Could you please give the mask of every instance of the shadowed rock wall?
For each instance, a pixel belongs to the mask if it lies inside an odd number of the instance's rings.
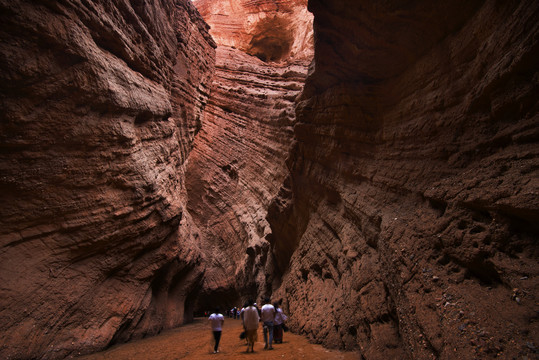
[[[56,358],[102,349],[112,343],[141,337],[182,323],[190,313],[190,295],[201,279],[200,253],[190,232],[185,211],[184,163],[196,132],[200,127],[202,110],[207,100],[214,64],[215,44],[207,32],[208,28],[189,1],[66,1],[0,1],[0,101],[2,105],[0,128],[0,284],[1,358]]]
[[[411,358],[468,359],[533,355],[539,342],[537,324],[539,188],[538,68],[538,2],[459,1],[455,2],[407,1],[374,2],[310,0],[309,7],[315,17],[315,63],[298,106],[294,132],[297,140],[289,161],[290,175],[269,210],[272,248],[281,282],[273,298],[284,297],[293,328],[328,346],[358,349],[364,359]]]

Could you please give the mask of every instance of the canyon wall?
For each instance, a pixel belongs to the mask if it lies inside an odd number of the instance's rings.
[[[309,8],[315,16],[315,64],[297,108],[296,140],[288,164],[291,172],[269,210],[270,238],[276,271],[274,298],[284,297],[292,328],[327,346],[359,350],[363,359],[466,359],[535,356],[539,342],[537,295],[539,282],[538,250],[539,196],[538,57],[539,3],[531,1],[458,1],[454,2],[406,1],[373,2],[350,0],[335,1],[309,0]]]
[[[217,1],[203,0],[194,0],[193,2],[197,7],[207,23],[211,26],[210,33],[219,46],[232,47],[250,55],[258,57],[264,61],[278,62],[282,61],[288,62],[292,59],[301,59],[307,62],[312,61],[313,51],[313,32],[312,23],[313,17],[307,8],[307,0],[221,0]]]
[[[197,309],[207,310],[220,303],[231,307],[240,305],[249,297],[253,298],[271,294],[273,267],[273,258],[268,256],[270,228],[266,220],[268,205],[276,195],[287,174],[285,161],[293,139],[293,126],[295,119],[295,100],[302,89],[312,54],[312,16],[306,9],[306,2],[281,2],[277,7],[274,1],[247,2],[243,1],[200,1],[194,2],[211,26],[210,32],[216,39],[218,46],[216,56],[216,71],[210,99],[205,110],[203,125],[188,160],[186,179],[188,198],[187,208],[200,233],[199,243],[204,252],[203,267],[205,271],[204,282],[197,301]],[[273,57],[275,47],[263,45],[258,54],[249,54],[249,44],[256,38],[271,37],[281,50],[279,59]],[[261,24],[266,24],[270,18],[288,25],[274,28],[270,36]],[[252,19],[252,29],[248,30],[238,23],[246,19]],[[229,28],[233,25],[239,27],[234,31]],[[306,37],[308,41],[294,41]]]
[[[202,110],[208,99],[214,65],[215,44],[208,33],[208,28],[189,0],[167,1],[151,0],[129,1],[2,1],[0,5],[0,99],[2,106],[0,128],[0,287],[1,358],[58,358],[102,349],[112,343],[141,337],[182,323],[192,312],[193,297],[202,279],[201,254],[196,243],[196,234],[185,211],[185,161],[201,123]]]
[[[59,358],[102,349],[108,345],[154,334],[190,319],[193,310],[268,295],[283,300],[292,328],[327,346],[358,350],[363,358],[461,359],[530,356],[537,352],[538,228],[538,51],[539,5],[531,1],[397,1],[310,0],[308,9],[315,15],[314,60],[301,93],[313,52],[312,21],[304,0],[195,0],[202,17],[188,0],[0,1],[0,201],[1,358]]]

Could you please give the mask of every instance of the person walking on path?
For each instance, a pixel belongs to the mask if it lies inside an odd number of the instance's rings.
[[[220,309],[217,307],[214,312],[210,315],[209,319],[213,334],[215,342],[214,350],[214,354],[219,352],[219,344],[221,336],[222,331],[222,327],[224,323],[224,316],[220,313]]]
[[[261,310],[261,320],[263,323],[263,328],[264,340],[265,344],[264,349],[273,350],[272,342],[273,344],[273,329],[276,312],[275,308],[270,302],[270,298],[264,298],[264,304]]]
[[[283,339],[283,329],[284,323],[287,319],[287,316],[285,315],[280,307],[278,302],[273,303],[276,313],[274,323],[274,338],[273,336],[274,343],[282,343]]]
[[[249,352],[249,348],[254,353],[254,343],[258,340],[257,335],[258,324],[260,320],[258,313],[258,310],[253,306],[254,302],[252,300],[248,300],[247,305],[243,310],[241,314],[241,318],[246,335],[247,344],[247,348],[246,352]]]

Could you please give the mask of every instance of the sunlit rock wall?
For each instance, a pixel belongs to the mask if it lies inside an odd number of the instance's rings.
[[[269,211],[272,248],[281,285],[273,294],[275,298],[284,297],[292,328],[325,345],[359,350],[363,359],[439,359],[516,358],[535,355],[539,341],[537,297],[539,280],[538,249],[539,200],[538,53],[538,2],[460,1],[455,2],[407,1],[368,2],[310,0],[309,7],[315,17],[315,63],[297,110],[296,141],[289,163],[291,173]]]
[[[311,61],[313,55],[312,36],[313,32],[312,23],[313,15],[307,11],[307,0],[259,0],[255,1],[235,0],[193,0],[204,19],[211,25],[210,33],[217,43],[222,46],[233,47],[246,53],[256,56],[265,61],[287,61],[291,58]]]
[[[198,309],[210,309],[217,304],[238,306],[248,297],[258,297],[271,294],[273,267],[272,257],[268,257],[270,228],[266,219],[268,206],[277,193],[287,174],[286,161],[293,139],[293,127],[295,119],[295,100],[302,89],[312,54],[312,15],[306,10],[306,2],[281,2],[277,8],[273,2],[195,1],[196,5],[210,25],[217,42],[216,70],[210,99],[204,115],[204,121],[188,160],[186,178],[188,198],[187,208],[199,230],[201,247],[204,251],[204,284],[198,298]],[[270,35],[263,27],[256,30],[240,26],[234,32],[225,25],[248,18],[263,22],[270,18],[285,22],[287,26],[273,28]],[[274,57],[271,46],[261,46],[263,53],[250,54],[247,48],[253,37],[274,41],[284,50]],[[301,47],[294,45],[303,41]]]
[[[205,249],[207,260],[204,291],[206,295],[200,295],[201,307],[204,299],[214,302],[219,299],[216,294],[226,295],[228,301],[234,301],[235,295],[252,296],[270,292],[271,284],[265,277],[273,272],[267,257],[269,246],[266,237],[270,231],[266,218],[268,205],[277,194],[286,174],[285,160],[293,137],[294,101],[302,88],[306,73],[306,66],[294,64],[279,66],[264,63],[257,58],[227,47],[218,47],[215,80],[211,98],[206,109],[203,126],[197,138],[187,166],[188,209],[203,235],[200,246]]]
[[[185,212],[184,163],[201,122],[202,109],[207,101],[214,64],[215,44],[207,32],[208,28],[189,1],[13,1],[1,0],[0,5],[0,102],[2,106],[0,128],[0,312],[1,336],[0,358],[58,358],[101,349],[112,343],[144,336],[183,323],[185,309],[190,310],[191,294],[201,280],[200,255]]]

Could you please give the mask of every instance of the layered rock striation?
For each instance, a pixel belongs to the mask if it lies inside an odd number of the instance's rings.
[[[202,110],[207,101],[214,66],[215,44],[207,32],[208,28],[190,1],[65,1],[0,1],[0,99],[2,106],[0,129],[0,187],[1,191],[0,242],[0,284],[1,358],[59,358],[102,349],[115,342],[141,337],[182,323],[192,312],[190,302],[204,272],[199,267],[201,256],[185,214],[184,164],[196,133],[200,129]]]
[[[293,127],[295,120],[295,100],[302,89],[312,53],[312,15],[307,13],[306,2],[283,2],[277,7],[274,1],[247,2],[239,1],[201,1],[194,1],[211,27],[210,33],[215,37],[218,45],[216,57],[216,71],[210,99],[204,115],[204,122],[189,157],[186,176],[188,199],[187,208],[200,233],[200,245],[204,250],[204,262],[205,276],[197,307],[202,310],[213,307],[217,300],[232,307],[239,305],[249,297],[257,297],[270,294],[272,288],[273,260],[269,251],[270,228],[266,220],[268,205],[276,195],[287,174],[285,161],[293,139]],[[272,56],[272,46],[261,45],[261,49],[267,53],[253,53],[248,49],[253,39],[269,39],[271,36],[278,44],[283,39],[289,39],[278,56]],[[263,25],[270,19],[281,22],[287,26],[272,28],[271,35]],[[228,26],[238,26],[233,32]]]
[[[290,174],[269,210],[272,250],[276,266],[274,298],[284,297],[293,328],[328,346],[359,350],[363,359],[404,358],[466,359],[529,356],[538,350],[537,299],[539,280],[537,236],[539,219],[538,75],[537,71],[539,6],[534,2],[459,1],[454,3],[389,1],[382,4],[363,1],[309,1],[309,6],[315,17],[315,64],[297,108],[296,141],[289,160]]]
[[[268,276],[273,273],[272,259],[267,257],[269,246],[267,239],[270,229],[266,220],[268,205],[277,194],[286,174],[285,160],[293,138],[294,102],[303,86],[307,68],[303,63],[269,64],[236,49],[220,46],[217,50],[216,72],[211,97],[205,111],[203,126],[196,139],[188,161],[186,179],[188,198],[187,208],[201,235],[200,245],[205,255],[205,274],[203,290],[199,299],[199,309],[208,309],[217,299],[232,306],[241,304],[240,299],[271,293],[271,280]]]
[[[289,61],[293,58],[311,62],[313,54],[313,33],[312,22],[313,16],[307,11],[307,0],[258,0],[254,1],[236,0],[222,0],[218,1],[200,0],[193,0],[204,19],[211,25],[210,34],[220,46],[232,47],[259,58],[264,61],[272,62]]]
[[[0,1],[0,191],[1,358],[59,358],[102,349],[111,344],[150,335],[188,320],[194,311],[218,304],[237,305],[248,297],[270,296],[282,300],[292,328],[327,346],[358,350],[362,358],[464,359],[533,356],[539,345],[537,322],[539,186],[537,75],[539,7],[535,2],[458,1],[454,2],[309,0],[309,9],[314,15],[314,61],[302,91],[313,49],[311,22],[305,0],[195,1],[203,18],[189,1]]]

